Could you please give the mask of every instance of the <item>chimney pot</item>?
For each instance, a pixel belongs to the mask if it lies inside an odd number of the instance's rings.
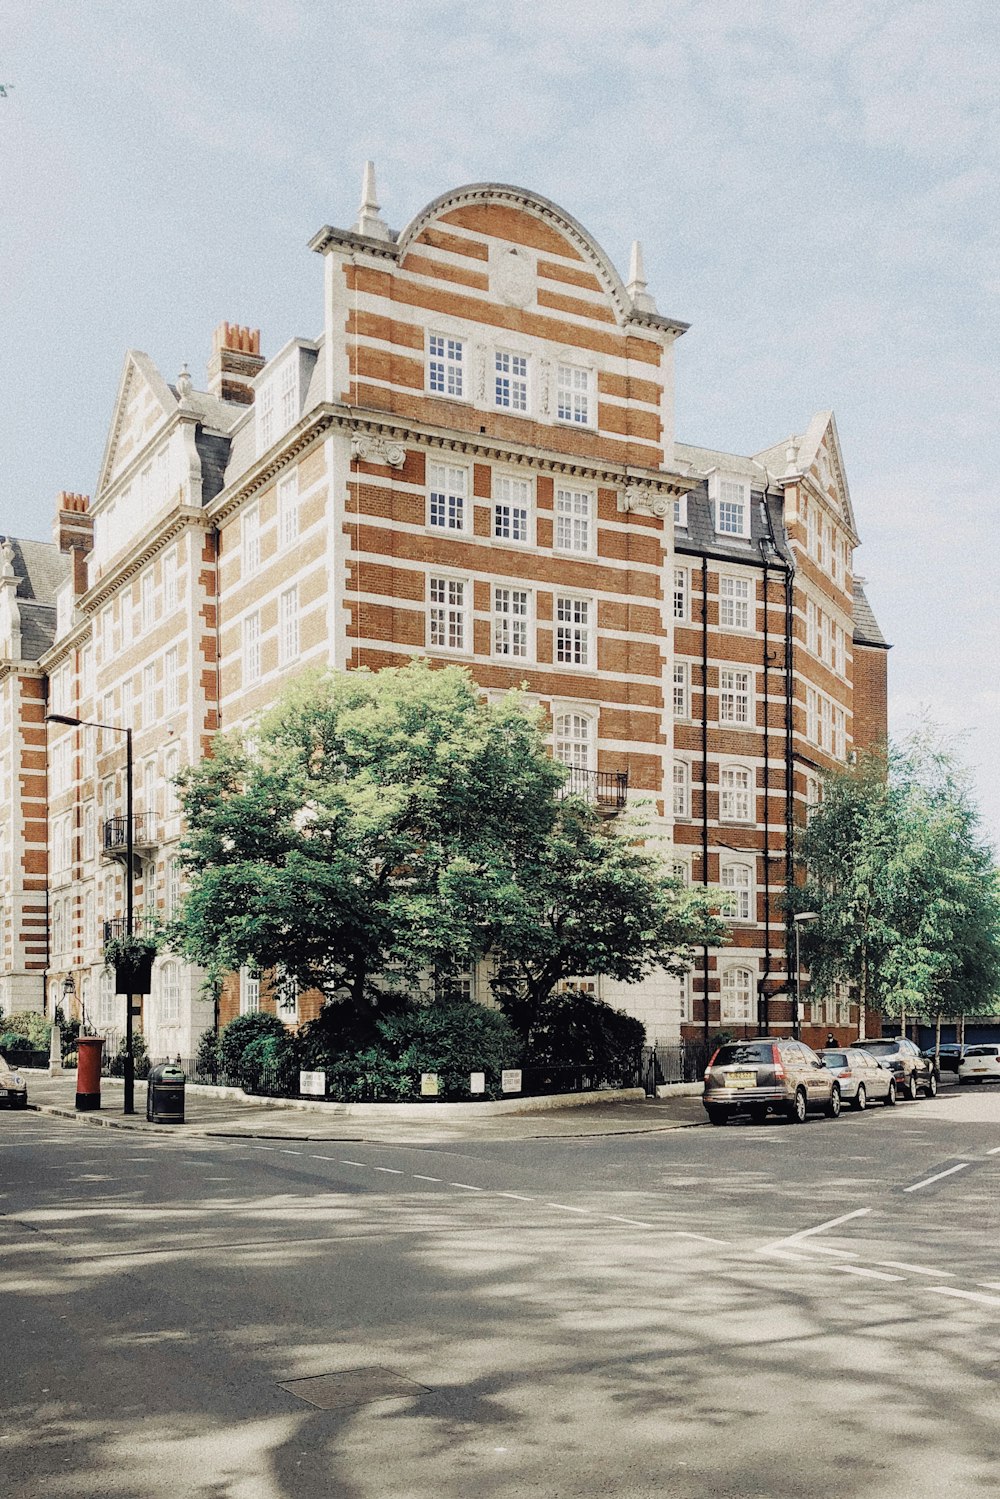
[[[263,367],[266,361],[260,354],[260,330],[225,321],[217,326],[212,335],[212,354],[208,367],[208,389],[211,394],[227,402],[244,405],[252,404],[254,392],[250,383]]]

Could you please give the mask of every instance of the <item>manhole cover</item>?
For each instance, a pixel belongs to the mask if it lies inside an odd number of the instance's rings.
[[[359,1405],[383,1399],[405,1397],[427,1392],[427,1388],[389,1369],[376,1366],[341,1371],[282,1382],[279,1387],[320,1409],[328,1410]]]

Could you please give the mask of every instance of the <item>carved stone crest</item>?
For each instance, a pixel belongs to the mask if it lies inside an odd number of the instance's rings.
[[[406,458],[406,449],[402,444],[386,439],[381,436],[362,433],[354,433],[351,440],[351,460],[359,460],[367,463],[386,466],[396,469],[403,468]]]
[[[645,485],[629,484],[618,495],[618,507],[620,511],[648,513],[661,518],[667,515],[672,507],[672,500]]]
[[[492,285],[495,295],[505,304],[520,308],[526,307],[533,299],[535,292],[535,268],[530,256],[518,246],[500,251],[493,268]]]

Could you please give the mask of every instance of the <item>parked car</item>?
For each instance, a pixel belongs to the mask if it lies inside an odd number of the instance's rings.
[[[856,1110],[863,1111],[870,1101],[880,1101],[889,1107],[896,1104],[896,1088],[895,1075],[890,1067],[868,1052],[859,1048],[843,1049],[822,1048],[817,1054],[837,1080],[843,1102],[851,1104]]]
[[[958,1072],[961,1060],[966,1050],[965,1045],[954,1043],[942,1043],[939,1050],[939,1065],[940,1071]],[[922,1055],[933,1061],[935,1054],[935,1047],[923,1048]]]
[[[0,1107],[27,1109],[27,1085],[25,1079],[9,1065],[5,1058],[0,1053]]]
[[[993,1044],[967,1045],[958,1070],[958,1081],[960,1085],[1000,1079],[1000,1046]]]
[[[821,1111],[833,1118],[839,1117],[841,1103],[839,1084],[814,1051],[801,1042],[786,1038],[761,1037],[720,1046],[710,1060],[704,1075],[703,1104],[713,1125],[723,1125],[735,1114],[748,1113],[755,1122],[763,1122],[769,1113],[782,1115],[792,1122],[803,1123],[809,1111]]]
[[[884,1037],[850,1043],[850,1049],[863,1049],[891,1068],[896,1079],[897,1093],[914,1101],[922,1090],[927,1097],[935,1097],[938,1091],[939,1079],[933,1060],[924,1056],[914,1043],[905,1037],[891,1038]]]

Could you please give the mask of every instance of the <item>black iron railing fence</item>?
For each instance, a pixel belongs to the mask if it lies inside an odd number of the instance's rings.
[[[115,815],[104,820],[102,824],[102,847],[105,853],[122,853],[127,850],[128,838],[128,819],[126,815]],[[155,814],[151,812],[133,813],[132,822],[133,832],[132,839],[134,848],[148,848],[156,843],[156,823]]]
[[[569,767],[567,778],[561,789],[561,795],[578,795],[589,801],[601,811],[619,811],[626,808],[629,776],[628,771],[609,771],[591,770],[579,767]]]

